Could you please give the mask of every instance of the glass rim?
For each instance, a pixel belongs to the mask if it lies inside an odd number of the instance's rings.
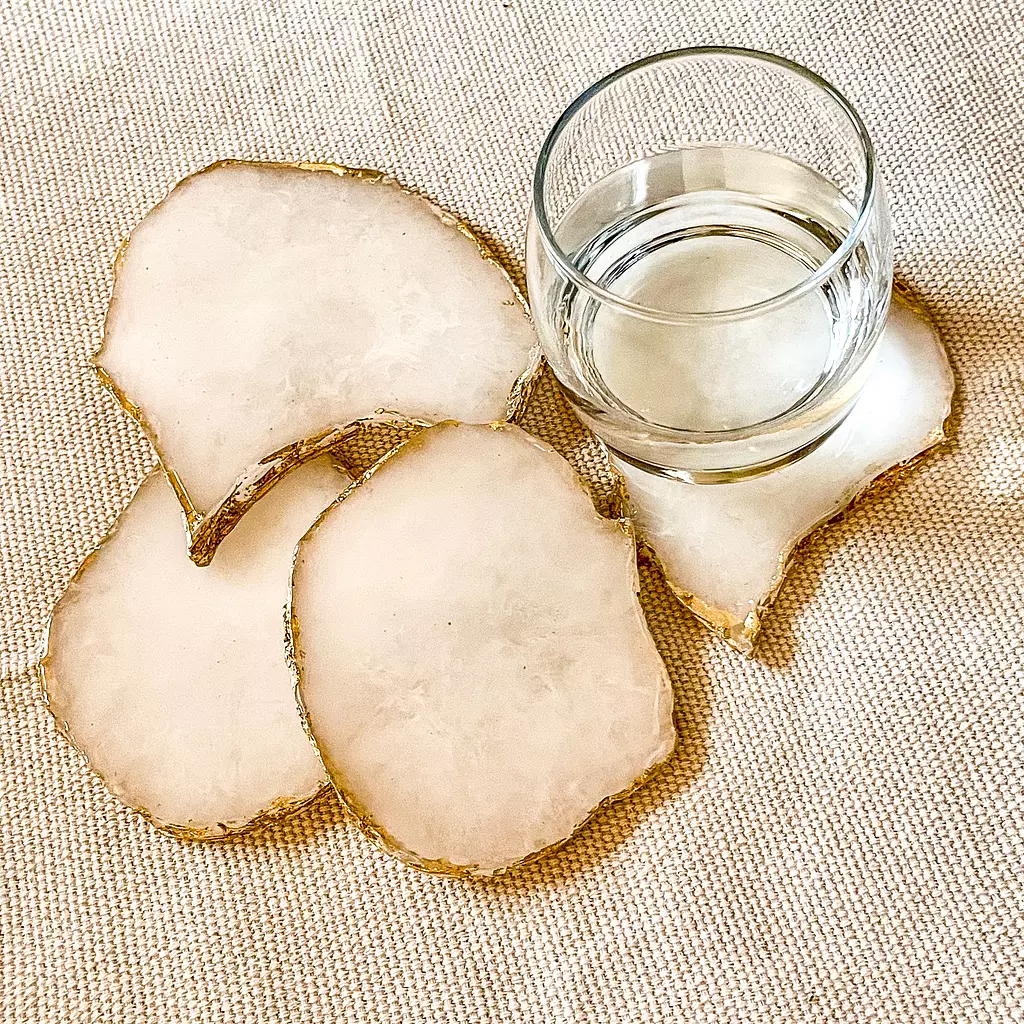
[[[815,289],[831,276],[855,248],[867,227],[878,193],[878,179],[874,148],[865,124],[853,106],[840,91],[815,72],[788,58],[752,48],[721,46],[702,46],[675,49],[652,54],[622,66],[595,82],[577,96],[562,112],[544,140],[537,159],[533,181],[533,214],[541,241],[551,260],[568,280],[601,302],[638,317],[662,324],[684,324],[698,322],[738,320],[776,310]],[[854,129],[865,160],[865,185],[853,226],[839,247],[812,273],[793,286],[771,297],[749,305],[705,312],[664,310],[633,302],[603,287],[578,270],[556,241],[544,202],[544,187],[549,163],[555,146],[571,121],[596,96],[622,78],[652,65],[672,60],[701,56],[732,56],[773,65],[800,76],[827,94],[845,115]]]

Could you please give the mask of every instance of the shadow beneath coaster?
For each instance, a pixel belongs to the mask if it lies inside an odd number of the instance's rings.
[[[346,824],[351,825],[351,817],[346,811],[329,785],[325,785],[323,789],[309,802],[292,813],[265,824],[247,833],[217,841],[217,845],[227,847],[242,845],[249,847],[289,847],[300,846],[318,841],[322,834]]]
[[[603,445],[576,415],[548,365],[533,388],[528,408],[518,424],[532,435],[555,449],[569,462],[588,490],[599,514],[613,518],[623,513],[621,480],[613,468]]]
[[[949,453],[953,444],[947,439],[928,449],[905,465],[895,467],[873,482],[845,508],[825,522],[818,525],[796,547],[787,566],[785,581],[762,616],[752,653],[754,659],[771,669],[785,669],[793,664],[798,646],[795,624],[800,615],[816,601],[831,556],[839,551],[863,525],[883,515],[888,517],[887,503],[892,501],[892,492],[906,477],[911,476],[930,459]],[[917,517],[912,514],[900,517],[899,536],[910,547],[921,549],[924,545],[924,532],[933,529],[926,517]]]

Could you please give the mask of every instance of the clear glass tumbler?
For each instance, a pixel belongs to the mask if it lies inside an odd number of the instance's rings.
[[[528,249],[528,282],[532,311],[551,367],[583,420],[620,456],[643,469],[700,483],[732,480],[784,465],[815,449],[843,420],[860,394],[887,311],[892,280],[891,223],[870,140],[859,115],[837,90],[815,74],[782,57],[733,47],[676,50],[636,61],[595,84],[566,108],[542,146],[535,175]]]

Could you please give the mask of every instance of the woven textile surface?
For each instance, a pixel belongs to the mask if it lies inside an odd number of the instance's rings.
[[[1021,0],[717,0],[336,0],[43,0],[0,8],[0,937],[0,1019],[6,1022],[493,1021],[1024,1021],[1024,40]],[[626,60],[667,47],[722,42],[771,49],[807,64],[837,84],[860,109],[875,139],[892,198],[899,274],[929,307],[944,334],[958,380],[954,441],[888,493],[870,498],[808,545],[769,618],[755,660],[746,660],[698,627],[648,570],[643,599],[676,686],[680,753],[647,788],[598,817],[563,852],[498,882],[476,884],[417,874],[374,850],[330,802],[242,842],[192,846],[158,834],[120,806],[59,738],[38,696],[35,668],[47,613],[82,559],[109,527],[153,458],[147,443],[91,376],[118,241],[177,179],[221,157],[324,161],[385,169],[474,224],[520,261],[533,159],[554,116],[582,87]],[[535,396],[529,423],[601,484],[601,462],[548,381]]]

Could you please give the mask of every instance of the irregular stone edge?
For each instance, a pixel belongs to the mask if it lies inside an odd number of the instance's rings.
[[[479,881],[494,880],[527,866],[558,851],[574,840],[599,813],[616,803],[629,797],[662,771],[679,746],[680,738],[675,722],[675,696],[672,682],[660,650],[652,634],[639,598],[640,584],[637,563],[634,557],[633,589],[640,621],[660,662],[664,682],[671,704],[673,743],[664,756],[647,768],[626,788],[604,798],[588,812],[567,836],[510,864],[488,871],[479,871],[476,865],[457,865],[442,859],[424,859],[409,849],[375,821],[344,788],[343,782],[339,782],[319,747],[302,694],[302,672],[300,654],[300,627],[294,612],[294,570],[304,541],[316,531],[332,510],[408,446],[423,441],[419,431],[392,448],[351,484],[314,522],[296,546],[292,567],[292,578],[285,615],[285,641],[286,659],[292,674],[294,695],[302,723],[343,809],[364,836],[383,852],[424,873]],[[541,450],[554,454],[563,462],[574,483],[587,497],[593,508],[593,497],[577,473],[556,449],[524,430],[525,436]],[[633,542],[637,551],[637,541],[632,523],[625,515],[604,516],[594,508],[594,516],[618,526]],[[507,420],[488,424],[492,429],[502,430],[510,424]],[[463,425],[450,420],[434,424],[432,428]]]

